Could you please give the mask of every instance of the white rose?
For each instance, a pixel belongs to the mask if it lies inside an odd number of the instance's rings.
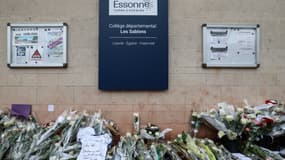
[[[182,135],[180,134],[179,133],[177,137],[179,138],[182,138]]]
[[[247,123],[247,119],[243,118],[240,120],[240,122],[241,124],[246,125]]]
[[[126,135],[127,137],[131,137],[131,133],[129,132],[127,132]]]
[[[223,110],[219,110],[220,115],[223,115],[221,116],[226,115],[225,111]]]
[[[218,133],[218,137],[221,138],[226,134],[222,131],[219,131]]]
[[[228,115],[224,118],[226,118],[226,120],[230,122],[234,120],[234,117],[232,115]]]
[[[237,108],[237,112],[242,113],[244,111],[243,108],[239,108],[241,107]]]
[[[251,119],[255,119],[256,117],[256,115],[254,114],[248,114],[247,117]]]
[[[159,132],[155,132],[155,137],[159,137],[160,133]]]

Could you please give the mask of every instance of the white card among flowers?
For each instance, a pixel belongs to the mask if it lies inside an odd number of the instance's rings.
[[[108,145],[110,144],[112,139],[111,139],[110,135],[106,134],[98,136],[95,136],[89,133],[95,133],[95,130],[94,132],[90,132],[91,127],[87,127],[87,128],[80,129],[80,130],[77,136],[77,139],[79,139],[82,145],[82,147],[79,155],[77,159],[78,160],[100,160],[105,159]]]

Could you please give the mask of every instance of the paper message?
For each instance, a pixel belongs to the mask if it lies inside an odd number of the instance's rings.
[[[107,150],[108,144],[112,143],[111,142],[111,137],[107,134],[106,134],[99,136],[94,136],[89,134],[95,133],[94,129],[89,127],[81,129],[81,130],[77,136],[77,140],[78,138],[82,144],[82,147],[79,155],[77,159],[78,160],[104,160],[106,157]]]
[[[93,136],[95,136],[95,130],[91,127],[87,127],[85,128],[80,128],[77,134],[77,141],[80,142],[82,142],[80,141],[86,137]]]

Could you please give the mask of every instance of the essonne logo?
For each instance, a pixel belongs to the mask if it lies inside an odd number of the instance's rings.
[[[157,16],[158,10],[158,0],[109,0],[109,15],[115,15],[113,16],[120,15],[142,15]]]
[[[150,1],[139,2],[131,1],[132,0],[125,2],[127,1],[123,2],[122,2],[118,0],[114,0],[113,3],[113,7],[116,8],[128,8],[132,9],[134,8],[141,9],[145,9],[150,8]]]

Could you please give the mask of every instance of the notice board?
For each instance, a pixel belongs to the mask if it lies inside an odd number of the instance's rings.
[[[67,67],[67,24],[64,23],[56,24],[11,24],[9,23],[7,27],[7,61],[8,66],[13,68],[20,67]]]
[[[168,89],[168,0],[100,0],[99,31],[99,89],[104,90],[164,90]]]
[[[260,29],[259,25],[224,25],[206,24],[202,26],[203,28],[203,67],[207,67],[207,68],[211,67],[236,68],[258,68],[260,64],[259,63],[259,49]]]

